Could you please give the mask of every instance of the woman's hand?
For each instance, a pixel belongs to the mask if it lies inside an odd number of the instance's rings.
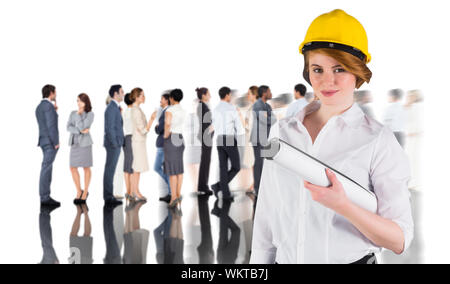
[[[347,197],[342,185],[334,173],[330,170],[326,168],[326,174],[332,185],[329,187],[323,187],[312,184],[304,180],[304,185],[310,192],[313,200],[334,211],[339,214],[349,205],[350,201]]]
[[[83,134],[88,134],[89,133],[89,129],[84,129],[84,130],[80,132]]]

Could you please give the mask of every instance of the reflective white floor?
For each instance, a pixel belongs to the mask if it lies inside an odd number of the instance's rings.
[[[231,263],[244,264],[249,262],[252,235],[253,201],[243,190],[234,189],[235,199],[234,203],[227,203],[213,196],[209,198],[185,191],[181,210],[168,210],[167,204],[157,200],[166,190],[157,185],[153,188],[142,188],[149,201],[145,204],[139,203],[125,205],[114,208],[104,208],[101,198],[101,190],[91,190],[91,196],[88,201],[88,208],[72,205],[73,186],[69,184],[67,190],[60,190],[60,195],[64,192],[63,206],[50,213],[40,209],[37,201],[32,203],[9,202],[1,209],[4,216],[2,223],[4,230],[1,245],[0,263],[137,263],[184,263],[189,264],[208,263]],[[421,229],[420,213],[421,193],[411,192],[416,229],[416,235],[411,247],[404,255],[398,256],[388,252],[382,253],[378,260],[382,263],[421,263],[423,259],[423,242],[420,235]]]

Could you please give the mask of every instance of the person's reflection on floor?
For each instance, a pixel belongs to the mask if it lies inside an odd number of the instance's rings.
[[[200,244],[197,248],[198,253],[199,257],[199,264],[214,264],[214,255],[212,235],[208,200],[209,202],[209,196],[198,196],[198,210],[200,222],[201,236],[201,240]]]
[[[43,258],[39,264],[60,264],[53,245],[52,231],[51,222],[51,216],[52,211],[56,209],[55,207],[50,207],[42,206],[40,210],[39,219],[39,224],[40,234],[43,251]]]
[[[93,264],[93,239],[91,236],[92,228],[88,212],[88,208],[86,204],[76,205],[77,212],[72,228],[70,235],[70,253],[69,264]],[[83,236],[77,236],[80,230],[81,224],[81,216],[84,215],[84,232]]]
[[[140,223],[139,212],[141,208],[146,202],[144,201],[137,202],[130,202],[125,210],[126,214],[124,240],[125,247],[124,251],[123,264],[146,264],[147,260],[147,252],[150,232],[146,229],[142,229]]]
[[[183,255],[184,247],[184,240],[182,226],[182,213],[180,209],[176,208],[169,209],[169,214],[172,220],[170,225],[169,236],[164,243],[164,264],[184,264],[184,259]]]
[[[232,202],[227,200],[217,200],[213,209],[212,214],[220,218],[220,223],[219,242],[217,252],[217,260],[219,264],[235,264],[238,254],[239,247],[240,241],[240,233],[241,231],[239,227],[232,219],[229,215],[230,208]],[[221,209],[219,206],[219,202],[223,202]],[[231,238],[229,235],[229,231],[231,231]]]
[[[121,264],[121,254],[118,241],[117,240],[116,233],[114,225],[114,210],[123,210],[123,206],[113,205],[105,205],[103,211],[103,221],[104,233],[106,245],[106,255],[104,259],[104,264]]]
[[[172,220],[172,216],[173,215],[169,214],[167,205],[160,203],[160,210],[164,210],[163,214],[167,214],[163,221],[154,231],[154,235],[156,247],[156,260],[158,264],[164,264],[164,248],[165,240],[170,237],[169,236],[170,228]]]

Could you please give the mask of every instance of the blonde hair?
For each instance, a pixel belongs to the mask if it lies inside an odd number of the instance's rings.
[[[333,58],[340,63],[345,70],[355,75],[356,79],[356,89],[359,89],[365,82],[369,83],[372,76],[372,72],[362,60],[351,54],[340,50],[325,48],[321,48],[306,52],[304,56],[305,62],[303,73],[304,78],[310,85],[311,83],[309,77],[309,58],[311,54],[320,54],[328,56]]]

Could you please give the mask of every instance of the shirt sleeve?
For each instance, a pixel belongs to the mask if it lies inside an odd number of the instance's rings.
[[[69,118],[67,125],[67,131],[71,133],[72,134],[79,134],[81,133],[79,129],[75,126],[74,119],[75,112],[72,112]]]
[[[80,132],[86,129],[90,129],[94,120],[94,115],[92,112],[88,112],[90,113],[87,113],[86,118],[83,120],[80,115],[76,114],[75,117],[75,126],[77,127]]]
[[[263,168],[259,191],[257,206],[255,214],[254,227],[253,231],[252,252],[250,262],[250,264],[274,264],[275,262],[277,250],[273,243],[273,236],[271,222],[272,214],[274,214],[272,209],[273,207],[271,200],[270,192],[273,190],[274,186],[273,176],[270,175],[273,171],[272,167],[274,165],[272,161],[265,161]]]
[[[275,263],[277,253],[277,249],[273,243],[273,237],[272,224],[273,216],[277,213],[273,210],[276,206],[273,201],[273,192],[277,189],[276,175],[274,174],[276,165],[271,161],[265,161],[263,167],[259,189],[257,207],[255,213],[254,227],[253,231],[252,252],[250,264],[271,264]],[[276,137],[279,137],[279,126],[278,123],[272,128],[269,139]]]
[[[410,193],[408,188],[408,184],[410,177],[410,169],[408,159],[404,151],[398,143],[391,130],[384,126],[378,138],[374,154],[372,159],[370,176],[373,188],[377,197],[378,203],[378,215],[394,222],[400,227],[404,235],[404,252],[410,245],[414,236],[414,226],[411,209],[410,198]]]

